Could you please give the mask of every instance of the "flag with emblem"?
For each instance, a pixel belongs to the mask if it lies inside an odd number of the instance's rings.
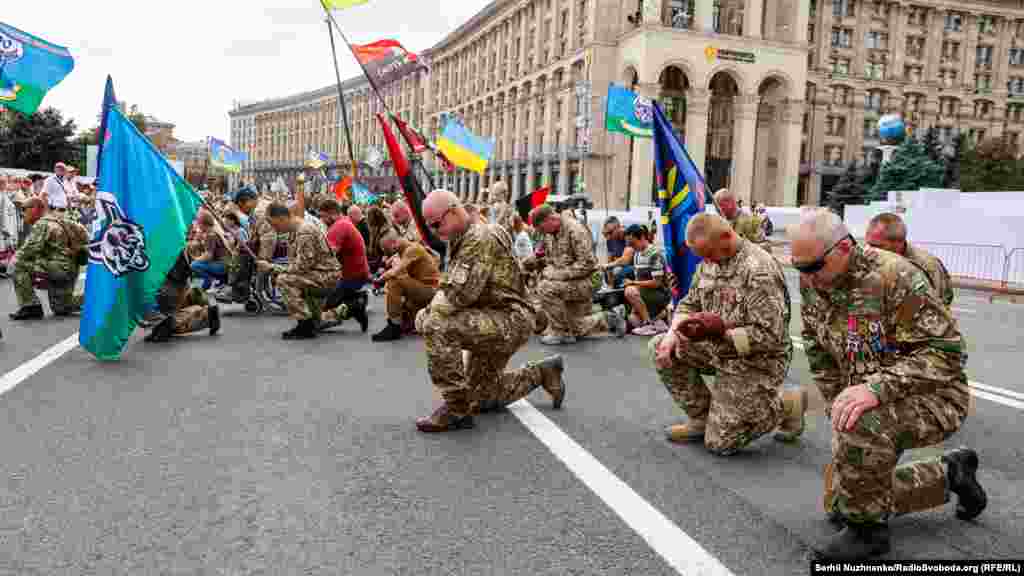
[[[666,260],[678,283],[678,289],[673,292],[673,301],[677,302],[685,296],[689,289],[692,277],[701,259],[686,247],[686,227],[691,217],[705,210],[705,184],[702,176],[656,101],[653,105],[653,138],[657,185]]]
[[[39,107],[46,93],[62,81],[74,69],[74,60],[67,48],[56,45],[6,24],[0,22],[0,105],[16,110],[27,116],[34,114]]]
[[[106,111],[106,135],[102,159],[102,188],[96,192],[97,217],[89,245],[84,307],[80,324],[79,343],[99,360],[118,360],[128,340],[146,311],[147,303],[152,302],[185,245],[187,231],[203,201],[152,144],[114,105]]]
[[[619,132],[629,136],[650,138],[653,134],[653,101],[621,86],[610,83],[607,97],[606,108],[606,131],[611,132]]]

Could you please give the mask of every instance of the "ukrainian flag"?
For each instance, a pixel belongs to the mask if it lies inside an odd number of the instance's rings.
[[[703,178],[683,145],[679,140],[658,103],[654,102],[653,135],[658,192],[666,260],[672,272],[677,277],[679,290],[673,294],[673,301],[677,302],[685,296],[689,289],[692,277],[701,259],[686,247],[686,228],[690,218],[705,210],[705,186]]]
[[[454,118],[449,118],[437,142],[437,146],[448,160],[456,166],[482,174],[484,173],[489,161],[493,157],[494,147],[494,142],[476,136],[463,126],[461,122]]]

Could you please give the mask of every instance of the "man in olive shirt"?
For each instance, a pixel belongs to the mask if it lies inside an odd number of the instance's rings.
[[[867,243],[872,247],[901,255],[923,271],[942,302],[950,309],[954,296],[954,290],[950,275],[940,259],[918,247],[910,245],[907,241],[907,229],[905,223],[898,215],[890,213],[883,213],[876,216],[869,222],[866,237]]]
[[[372,337],[373,342],[393,341],[400,339],[403,333],[403,325],[411,327],[418,311],[428,306],[437,291],[441,274],[437,262],[422,244],[411,241],[393,227],[386,230],[381,239],[381,245],[386,254],[400,255],[398,263],[381,277],[385,284],[385,296],[388,319],[386,328]]]

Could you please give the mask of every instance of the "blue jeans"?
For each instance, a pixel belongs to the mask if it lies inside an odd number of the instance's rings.
[[[191,270],[203,281],[202,286],[203,290],[208,290],[211,286],[214,280],[226,281],[227,277],[226,268],[224,262],[198,261],[191,262]]]
[[[622,288],[623,284],[626,279],[634,279],[635,274],[633,265],[627,265],[625,266],[619,266],[612,269],[613,275],[613,288]]]
[[[359,293],[359,291],[369,283],[369,279],[351,279],[349,280],[343,279],[338,281],[333,292],[327,299],[323,307],[326,310],[334,309],[343,303],[347,303],[353,300]]]

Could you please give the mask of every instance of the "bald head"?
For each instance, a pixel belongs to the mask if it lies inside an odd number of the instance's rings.
[[[363,217],[362,211],[358,205],[354,205],[349,208],[347,215],[350,220],[353,224],[357,224],[362,221]]]
[[[722,188],[715,193],[714,197],[717,207],[721,211],[721,215],[728,220],[734,220],[738,214],[738,207],[737,200],[733,192],[726,188]]]
[[[457,195],[447,190],[437,189],[430,193],[423,202],[423,216],[427,226],[433,230],[441,240],[447,241],[450,237],[462,235],[471,225],[471,219],[463,207]]]
[[[848,271],[854,243],[846,227],[838,215],[826,208],[812,208],[802,211],[800,222],[788,231],[791,242],[792,263],[806,281],[819,290],[829,290],[837,284],[837,280]]]
[[[866,241],[870,246],[902,255],[906,252],[906,243],[907,229],[905,223],[898,215],[891,213],[883,213],[877,215],[869,222],[866,233]]]
[[[411,218],[411,213],[408,206],[405,202],[397,202],[391,206],[391,212],[392,220],[397,223],[404,226]]]
[[[700,213],[691,218],[688,223],[686,231],[686,244],[697,255],[714,263],[734,256],[739,248],[738,238],[728,221],[717,215],[706,213]]]

